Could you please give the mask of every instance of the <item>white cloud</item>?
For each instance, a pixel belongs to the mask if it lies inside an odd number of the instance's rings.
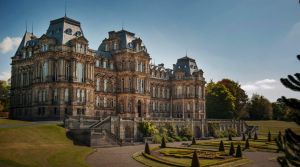
[[[11,73],[6,71],[5,72],[1,72],[0,75],[0,80],[5,80],[6,81],[11,77]]]
[[[1,41],[0,46],[0,52],[2,53],[6,53],[15,49],[18,47],[22,39],[19,37],[6,37]]]
[[[277,81],[273,79],[263,79],[265,80],[260,80],[255,82],[255,84],[259,85],[262,84],[262,85],[265,84],[275,83]]]
[[[247,92],[249,92],[253,93],[254,91],[261,90],[270,90],[275,89],[275,85],[274,85],[277,81],[274,79],[265,79],[257,81],[242,85],[241,87]]]

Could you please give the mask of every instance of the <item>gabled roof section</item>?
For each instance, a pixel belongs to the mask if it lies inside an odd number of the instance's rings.
[[[197,65],[195,59],[193,59],[189,57],[186,54],[186,56],[181,58],[177,60],[177,63],[173,65],[173,70],[176,71],[183,71],[185,74],[185,76],[191,76],[194,72],[198,72],[199,70]]]

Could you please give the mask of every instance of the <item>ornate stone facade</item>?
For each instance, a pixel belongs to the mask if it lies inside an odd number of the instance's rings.
[[[79,22],[67,17],[52,20],[46,34],[38,38],[31,33],[26,32],[16,53],[12,58],[11,99],[11,118],[18,119],[40,120],[45,119],[63,119],[65,115],[77,116],[81,115],[105,118],[109,116],[119,116],[123,118],[187,118],[205,120],[205,81],[202,70],[196,64],[195,60],[186,56],[177,60],[172,69],[165,68],[163,64],[155,65],[151,63],[151,58],[145,46],[140,38],[135,37],[135,34],[125,30],[108,32],[108,38],[104,39],[97,50],[90,49]]]

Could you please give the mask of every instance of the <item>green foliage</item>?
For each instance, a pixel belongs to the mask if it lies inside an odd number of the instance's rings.
[[[194,136],[192,139],[192,145],[196,145],[196,141]]]
[[[167,136],[174,138],[176,136],[176,132],[174,126],[171,125],[173,124],[168,123],[164,125],[166,126],[165,127],[167,131]]]
[[[206,108],[207,118],[224,119],[232,119],[233,117],[233,111],[235,111],[235,98],[230,92],[223,84],[219,83],[210,82],[207,86],[206,89]]]
[[[182,141],[187,141],[190,140],[186,137],[182,137]]]
[[[219,151],[225,151],[224,144],[222,140],[221,139],[219,146]]]
[[[171,137],[167,137],[168,142],[174,142],[174,139]]]
[[[237,158],[241,158],[242,156],[242,152],[240,144],[238,144],[236,151],[236,156]]]
[[[268,142],[271,142],[272,138],[271,132],[269,130],[268,135]]]
[[[160,148],[161,147],[162,148],[166,148],[166,142],[164,137],[162,137],[161,144]]]
[[[248,100],[248,97],[245,91],[242,89],[240,84],[232,80],[228,79],[222,79],[222,80],[217,83],[219,83],[225,86],[227,89],[232,95],[235,99],[234,103],[235,107],[235,110],[233,110],[233,117],[235,118],[239,118],[244,117],[243,114],[243,109]]]
[[[200,167],[200,164],[196,150],[195,150],[193,154],[192,163],[191,162],[191,167]]]
[[[174,140],[177,141],[182,141],[182,138],[179,136],[174,136]]]
[[[233,128],[228,128],[227,132],[225,133],[227,133],[226,136],[232,135],[230,136],[232,137],[236,137],[238,135],[236,130]]]
[[[161,143],[162,137],[162,136],[158,134],[154,134],[152,137],[152,142],[157,144],[160,143]]]
[[[183,140],[184,137],[187,138],[187,140],[189,140],[193,137],[192,136],[191,128],[187,126],[182,126],[180,129],[179,134],[180,138],[181,136]]]
[[[144,152],[147,154],[151,154],[150,151],[149,145],[147,141],[145,144],[145,148]]]
[[[9,95],[10,86],[9,86],[4,82],[0,81],[0,112],[8,112],[9,110],[9,106],[10,102]]]
[[[256,132],[255,132],[254,136],[254,140],[258,140],[258,136]]]
[[[158,134],[158,132],[159,132],[157,128],[153,123],[146,121],[142,122],[141,122],[138,127],[139,131],[142,133],[143,137],[150,137],[154,135],[154,134]]]
[[[245,141],[246,140],[245,133],[243,133],[242,136],[242,141]]]
[[[229,153],[230,156],[233,156],[235,152],[234,146],[232,141],[231,143]]]
[[[247,139],[245,143],[245,148],[243,149],[249,149],[250,148],[249,139]]]
[[[272,119],[272,115],[273,113],[272,105],[269,101],[269,100],[262,96],[255,94],[254,94],[251,99],[250,102],[247,103],[246,109],[249,114],[249,119],[256,120],[268,120]]]

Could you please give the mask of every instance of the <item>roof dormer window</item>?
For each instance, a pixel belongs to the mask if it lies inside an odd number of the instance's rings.
[[[65,33],[69,35],[72,35],[72,30],[69,28],[65,30]]]
[[[83,34],[79,31],[77,31],[75,34],[76,37],[79,37]]]

